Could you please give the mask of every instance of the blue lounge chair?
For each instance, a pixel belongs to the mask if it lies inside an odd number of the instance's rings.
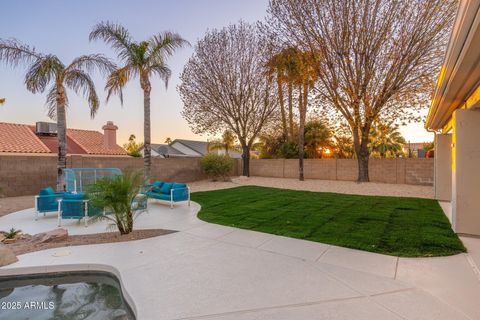
[[[60,228],[62,219],[75,219],[77,220],[84,219],[85,228],[87,227],[89,218],[98,216],[104,214],[103,209],[99,208],[89,205],[88,200],[85,193],[65,193],[63,199],[59,200],[58,207],[58,225]]]
[[[147,197],[159,200],[168,201],[170,202],[170,206],[173,210],[173,204],[176,202],[181,202],[188,201],[188,206],[190,206],[190,188],[185,184],[176,182],[172,183],[160,181],[156,181],[152,184],[147,186],[147,189],[144,193]]]
[[[58,212],[59,200],[63,199],[65,192],[56,192],[50,187],[46,187],[48,188],[41,189],[39,193],[35,198],[35,220],[39,219],[38,218],[38,213],[43,213],[45,217],[47,212]]]

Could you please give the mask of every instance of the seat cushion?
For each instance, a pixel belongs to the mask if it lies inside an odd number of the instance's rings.
[[[161,193],[161,187],[153,186],[152,188],[152,192],[159,193]]]
[[[171,190],[173,184],[171,183],[164,183],[161,188],[161,193],[164,194],[170,194],[170,190]]]
[[[155,181],[152,185],[155,187],[161,188],[164,183],[163,181],[157,181],[159,180]]]
[[[64,195],[64,199],[67,200],[84,200],[86,198],[86,194],[83,192],[79,192],[81,193],[65,193]]]
[[[178,183],[174,182],[172,188],[173,189],[183,189],[187,187],[186,184],[182,183]]]
[[[41,189],[39,193],[39,195],[54,195],[55,193],[55,192],[52,187],[46,187],[48,188]]]

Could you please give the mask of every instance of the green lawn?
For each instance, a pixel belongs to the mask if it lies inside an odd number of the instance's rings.
[[[429,199],[353,195],[299,191],[251,186],[243,186],[238,188],[192,193],[192,200],[198,202],[202,207],[198,218],[208,222],[330,244],[391,255],[412,257],[425,256],[438,256],[451,255],[467,251],[453,230],[437,202]]]

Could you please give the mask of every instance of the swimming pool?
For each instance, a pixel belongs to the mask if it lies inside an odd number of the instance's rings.
[[[0,276],[0,320],[48,320],[52,319],[65,320],[135,320],[134,314],[129,305],[125,302],[118,279],[110,273],[102,272],[71,272],[63,273],[36,274],[17,276]]]

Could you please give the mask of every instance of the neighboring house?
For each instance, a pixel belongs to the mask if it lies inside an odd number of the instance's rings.
[[[175,139],[169,144],[151,144],[152,156],[156,156],[164,158],[177,157],[201,157],[209,153],[225,154],[225,150],[220,150],[208,151],[208,142],[202,141],[189,140],[181,139]],[[229,150],[229,155],[233,158],[241,158],[241,154],[233,150]],[[143,154],[143,149],[141,149],[141,153]]]
[[[0,122],[0,153],[40,154],[57,154],[58,150],[57,127],[55,123],[37,122],[35,126],[33,125],[10,123],[4,123]],[[116,144],[116,130],[119,128],[110,121],[102,127],[104,134],[94,130],[72,129],[67,129],[67,154],[113,155],[123,156],[128,154],[125,150]]]
[[[460,3],[443,64],[440,73],[430,107],[425,127],[431,131],[435,132],[435,150],[434,189],[435,199],[448,202],[442,207],[451,209],[445,211],[452,213],[449,217],[456,233],[480,236],[480,172],[479,168],[480,160],[480,28],[479,20],[480,14],[480,0],[464,0]]]
[[[163,158],[178,157],[187,157],[189,156],[185,154],[167,144],[151,144],[151,150],[152,156],[158,156]],[[141,152],[143,156],[143,148]]]
[[[426,157],[426,153],[424,150],[424,145],[432,143],[430,142],[419,142],[413,143],[407,142],[403,147],[403,152],[408,155],[408,151],[410,150],[416,157],[420,158],[424,158]]]

